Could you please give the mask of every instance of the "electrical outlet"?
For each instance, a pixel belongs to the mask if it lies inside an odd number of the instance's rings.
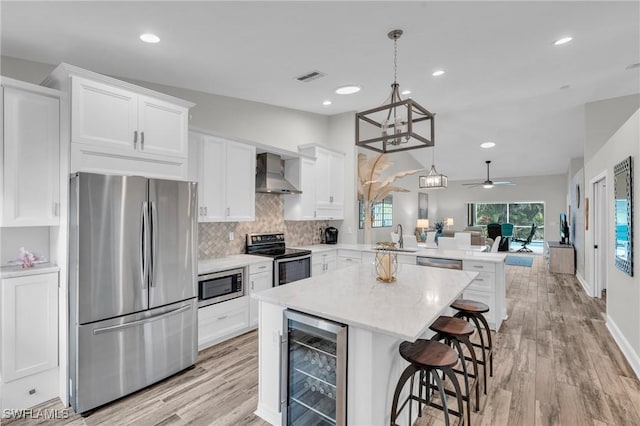
[[[229,241],[233,241],[234,239],[234,232],[229,232]]]

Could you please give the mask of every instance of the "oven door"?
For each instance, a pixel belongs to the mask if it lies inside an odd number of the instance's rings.
[[[310,277],[311,275],[311,254],[291,258],[277,259],[275,260],[274,275],[274,286],[282,285]]]

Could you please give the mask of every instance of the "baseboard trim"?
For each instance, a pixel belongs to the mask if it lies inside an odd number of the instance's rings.
[[[270,408],[259,402],[256,410],[254,414],[259,417],[273,425],[280,425],[282,420],[282,416],[280,412],[275,411]]]
[[[590,296],[591,297],[595,297],[595,295],[593,293],[588,287],[585,279],[580,273],[576,272],[575,277],[576,275],[576,278],[583,288],[586,294]]]
[[[632,368],[635,373],[637,378],[640,378],[640,355],[635,352],[630,344],[611,317],[607,314],[606,326]]]

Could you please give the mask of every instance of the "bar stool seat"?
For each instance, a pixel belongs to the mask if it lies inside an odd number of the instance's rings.
[[[467,423],[471,424],[471,399],[472,393],[475,393],[475,404],[476,412],[479,412],[478,365],[475,350],[471,342],[469,337],[476,331],[476,327],[463,319],[447,316],[440,316],[429,328],[436,333],[431,340],[442,341],[449,346],[455,347],[459,357],[461,369],[453,369],[454,372],[462,375],[464,386],[464,392],[461,398],[466,402],[467,408]],[[473,372],[468,371],[467,360],[472,362]],[[467,347],[469,355],[464,354],[461,344]]]
[[[483,367],[484,383],[484,394],[487,395],[487,361],[490,366],[490,371],[489,375],[493,378],[493,350],[491,332],[488,324],[483,314],[489,312],[490,308],[487,304],[478,301],[466,299],[456,299],[450,306],[458,311],[453,317],[464,319],[468,321],[472,321],[476,326],[481,343],[472,343],[474,347],[482,349],[482,359],[477,361]]]
[[[399,347],[400,355],[411,364],[402,373],[395,389],[391,411],[390,424],[394,426],[398,417],[407,404],[409,404],[409,419],[412,420],[412,401],[417,401],[419,405],[418,416],[422,414],[422,403],[444,411],[445,425],[450,426],[449,415],[453,415],[463,420],[463,413],[461,391],[455,372],[451,369],[458,363],[458,354],[448,346],[439,342],[431,340],[419,340],[415,342],[402,342]],[[451,380],[454,385],[458,411],[448,407],[446,394],[442,378],[440,376],[440,372]],[[424,375],[428,384],[432,379],[437,384],[433,387],[438,390],[440,394],[442,405],[433,402],[430,397],[430,392],[427,392],[424,398],[422,396]],[[400,395],[407,381],[410,382],[409,395],[398,408]],[[421,377],[419,384],[419,395],[413,395],[415,373],[420,373]]]

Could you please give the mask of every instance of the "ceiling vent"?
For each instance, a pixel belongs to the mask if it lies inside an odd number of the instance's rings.
[[[295,77],[298,81],[307,83],[312,81],[323,77],[327,75],[326,74],[319,71],[312,71],[297,77]]]

